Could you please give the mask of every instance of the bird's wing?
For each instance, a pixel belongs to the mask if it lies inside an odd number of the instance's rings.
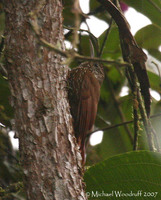
[[[97,111],[97,107],[99,99],[100,93],[100,85],[98,81],[91,72],[87,70],[87,72],[85,73],[80,92],[80,96],[78,104],[77,116],[76,129],[77,131],[76,136],[79,142],[79,144],[84,142],[86,135],[92,128],[93,125],[95,121]]]

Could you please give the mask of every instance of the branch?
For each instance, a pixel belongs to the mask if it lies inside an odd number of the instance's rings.
[[[7,71],[2,63],[0,63],[0,72],[7,80],[6,76],[7,78],[8,74]]]
[[[99,51],[97,50],[99,50],[98,39],[89,31],[91,30],[80,29],[77,31],[81,32],[85,32],[88,33],[91,40],[94,45],[95,50]],[[64,28],[70,30],[71,32],[66,34],[67,35],[71,33],[73,31],[74,31],[74,28],[72,27],[63,26]],[[89,27],[86,21],[85,20],[86,25],[88,28],[89,29]]]
[[[109,79],[108,78],[107,76],[107,83],[111,94],[115,105],[117,111],[119,116],[120,116],[121,121],[124,122],[126,121],[124,114],[122,111],[122,110],[118,101],[118,99],[117,99],[115,94],[111,83]],[[133,143],[133,139],[132,134],[127,125],[128,124],[124,124],[124,128],[127,133],[128,136],[131,143],[132,145]]]
[[[97,39],[89,30],[81,29],[77,30],[81,32],[86,32],[93,38]],[[74,28],[72,27],[68,27],[64,25],[63,27],[68,30],[74,31]]]
[[[139,108],[144,125],[148,140],[148,142],[150,150],[154,151],[158,150],[159,152],[159,148],[157,145],[157,141],[154,142],[154,137],[156,140],[153,129],[149,119],[150,113],[151,100],[149,79],[147,74],[145,62],[146,62],[147,58],[146,54],[143,51],[137,44],[132,34],[131,34],[129,26],[122,12],[109,0],[96,0],[101,3],[110,14],[115,21],[119,29],[120,39],[123,57],[124,61],[125,61],[132,64],[131,67],[127,67],[127,73],[129,73],[129,77],[128,79],[133,93],[133,97],[134,101],[138,101],[139,103]],[[138,116],[137,111],[133,104],[135,121],[134,123],[135,133],[135,143],[137,142],[137,137],[139,128],[138,121]],[[140,85],[140,87],[137,85],[136,76]],[[143,105],[142,95],[144,98],[144,103]],[[135,94],[137,91],[137,99]],[[134,143],[134,148],[136,148],[136,143],[135,145]],[[140,88],[141,90],[141,94],[139,90]]]
[[[129,63],[125,62],[120,62],[112,60],[108,60],[102,59],[95,57],[91,58],[91,57],[84,56],[77,54],[75,54],[75,59],[81,60],[94,61],[105,63],[109,65],[113,65],[111,64],[116,65],[117,65],[121,67],[129,66]]]
[[[157,69],[159,78],[160,78],[160,82],[161,80],[161,72],[159,67],[158,64],[153,61],[150,63],[154,64]]]
[[[102,54],[107,40],[109,34],[112,27],[112,22],[113,22],[112,18],[111,18],[108,29],[106,30],[106,34],[103,41],[100,52],[99,51],[99,56],[100,58]]]
[[[97,129],[89,133],[87,136],[88,137],[92,134],[98,131],[107,131],[111,129],[116,128],[120,126],[122,126],[128,124],[134,123],[134,120],[131,120],[117,124],[106,127],[101,129]],[[151,120],[152,118],[161,117],[161,113],[157,114],[150,116]],[[138,119],[141,121],[143,121],[143,119],[141,118]]]
[[[137,44],[132,34],[131,34],[129,26],[127,21],[123,14],[119,10],[110,0],[96,0],[101,3],[110,14],[115,21],[119,29],[121,44],[122,51],[124,60],[125,61],[130,63],[133,64],[136,75],[140,84],[141,92],[144,98],[145,108],[146,108],[147,116],[149,116],[150,112],[151,98],[149,88],[150,90],[150,85],[146,69],[145,63],[147,59],[146,55],[143,51]]]
[[[159,6],[153,2],[155,0],[151,1],[153,0],[146,0],[151,4],[161,13],[161,10]]]
[[[69,50],[65,51],[59,49],[52,44],[43,39],[40,35],[39,27],[38,26],[36,16],[33,17],[33,13],[29,13],[30,17],[31,15],[30,23],[41,45],[49,49],[49,50],[54,51],[54,52],[59,54],[66,58],[73,59],[81,60],[86,61],[84,60],[89,61],[95,61],[105,63],[109,65],[119,65],[121,67],[129,66],[129,63],[125,62],[120,62],[112,60],[107,60],[94,57],[92,58],[87,56],[83,56],[78,54],[74,51]]]
[[[137,85],[135,81],[135,88],[133,94],[133,106],[134,122],[134,137],[133,150],[137,150],[138,146],[138,140],[139,124],[139,119],[138,108],[139,104],[137,98],[138,94],[137,96],[138,90]]]
[[[133,107],[134,123],[134,137],[133,150],[137,150],[138,135],[139,129],[139,123],[138,106],[139,106],[138,99],[138,93],[139,89],[137,85],[136,76],[136,75],[133,69],[133,66],[129,67],[127,67],[125,71],[126,76],[128,80],[130,87],[132,91],[133,99]]]
[[[159,149],[156,149],[154,141],[153,133],[151,124],[146,114],[144,105],[143,104],[142,98],[140,93],[138,90],[138,96],[137,100],[138,98],[140,112],[142,117],[144,126],[146,131],[148,141],[149,147],[151,151],[155,151],[158,150],[159,152]]]

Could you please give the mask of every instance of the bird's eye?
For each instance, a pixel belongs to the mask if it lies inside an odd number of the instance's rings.
[[[94,65],[95,67],[99,67],[99,66],[96,62]]]

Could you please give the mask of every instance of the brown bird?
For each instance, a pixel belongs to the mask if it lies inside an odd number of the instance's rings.
[[[97,112],[97,108],[100,95],[100,91],[101,85],[104,79],[104,72],[103,65],[100,63],[90,61],[92,62],[85,62],[81,64],[77,67],[69,71],[68,80],[68,84],[69,88],[68,92],[68,96],[71,109],[71,113],[73,118],[73,123],[75,135],[77,139],[77,141],[80,147],[80,149],[82,156],[82,163],[85,164],[85,143],[86,135],[91,131],[94,124]]]

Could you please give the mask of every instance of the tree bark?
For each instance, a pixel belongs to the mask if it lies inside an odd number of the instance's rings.
[[[66,79],[68,67],[62,64],[63,58],[59,55],[52,52],[39,44],[34,32],[31,27],[30,22],[30,11],[35,12],[38,20],[38,24],[40,29],[41,37],[64,50],[63,38],[62,17],[62,5],[61,0],[33,0],[27,1],[23,0],[4,0],[4,7],[6,15],[5,44],[6,69],[8,73],[8,78],[12,96],[11,103],[14,107],[15,111],[15,129],[19,137],[20,145],[21,162],[24,170],[24,182],[26,190],[27,199],[38,200],[63,200],[86,199],[82,179],[81,162],[81,158],[75,138],[73,135],[72,120],[67,99],[66,84]]]

